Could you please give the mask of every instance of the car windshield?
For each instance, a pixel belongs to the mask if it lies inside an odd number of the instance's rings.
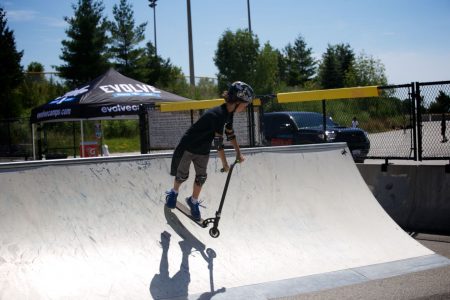
[[[291,114],[294,119],[294,120],[299,128],[312,127],[319,127],[323,125],[323,118],[321,114],[317,113],[302,113],[300,114]],[[326,119],[326,126],[329,127],[335,127],[338,125],[332,121],[328,116]]]

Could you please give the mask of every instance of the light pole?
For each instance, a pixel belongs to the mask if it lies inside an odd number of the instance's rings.
[[[252,33],[251,24],[250,9],[250,0],[247,0],[248,16],[248,28],[250,33]]]
[[[189,57],[190,77],[190,84],[192,87],[195,86],[194,64],[193,51],[192,33],[192,29],[191,14],[190,0],[187,0],[187,12],[188,30],[189,50]]]
[[[155,52],[155,56],[157,56],[157,46],[156,29],[156,5],[157,0],[149,0],[149,7],[153,8],[154,20],[154,40]]]

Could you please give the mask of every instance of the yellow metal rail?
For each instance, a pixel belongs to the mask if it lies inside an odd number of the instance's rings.
[[[343,88],[335,89],[320,90],[308,91],[297,92],[283,93],[278,93],[277,96],[278,103],[299,102],[325,100],[350,99],[359,98],[378,97],[380,96],[380,92],[377,86],[370,86],[366,87]]]
[[[380,97],[380,91],[377,86],[368,86],[366,87],[359,87],[345,88],[321,90],[307,91],[283,93],[278,93],[276,96],[278,103],[301,102],[309,101],[326,100],[351,99],[359,98]],[[159,108],[161,112],[171,112],[207,109],[223,104],[225,99],[213,99],[211,100],[199,100],[176,102],[165,102],[159,104]],[[261,106],[261,100],[257,97],[253,102],[253,106]]]
[[[161,112],[169,112],[182,111],[193,110],[208,109],[220,105],[224,103],[224,99],[214,99],[212,100],[200,100],[190,101],[176,102],[172,102],[160,103],[159,106]],[[254,106],[261,106],[261,101],[257,98],[252,101]]]

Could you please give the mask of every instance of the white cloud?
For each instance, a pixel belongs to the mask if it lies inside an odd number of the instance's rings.
[[[65,22],[63,18],[43,17],[42,20],[44,24],[50,27],[64,28],[64,27],[68,26],[67,22]]]
[[[8,10],[6,13],[6,15],[9,21],[17,22],[30,21],[35,20],[38,14],[40,14],[36,11],[30,10]]]
[[[8,10],[7,15],[8,21],[15,22],[37,22],[43,25],[50,27],[55,27],[59,28],[64,27],[68,24],[62,18],[48,17],[42,16],[38,11],[30,10]]]

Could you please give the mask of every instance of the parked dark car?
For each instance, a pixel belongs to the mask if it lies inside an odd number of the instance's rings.
[[[279,145],[307,144],[329,142],[346,142],[356,162],[363,162],[369,151],[370,147],[370,142],[366,132],[359,128],[350,128],[338,125],[330,118],[326,116],[326,130],[323,129],[323,114],[312,112],[273,112],[271,113],[265,113],[263,119],[263,125],[265,144],[274,146]]]

